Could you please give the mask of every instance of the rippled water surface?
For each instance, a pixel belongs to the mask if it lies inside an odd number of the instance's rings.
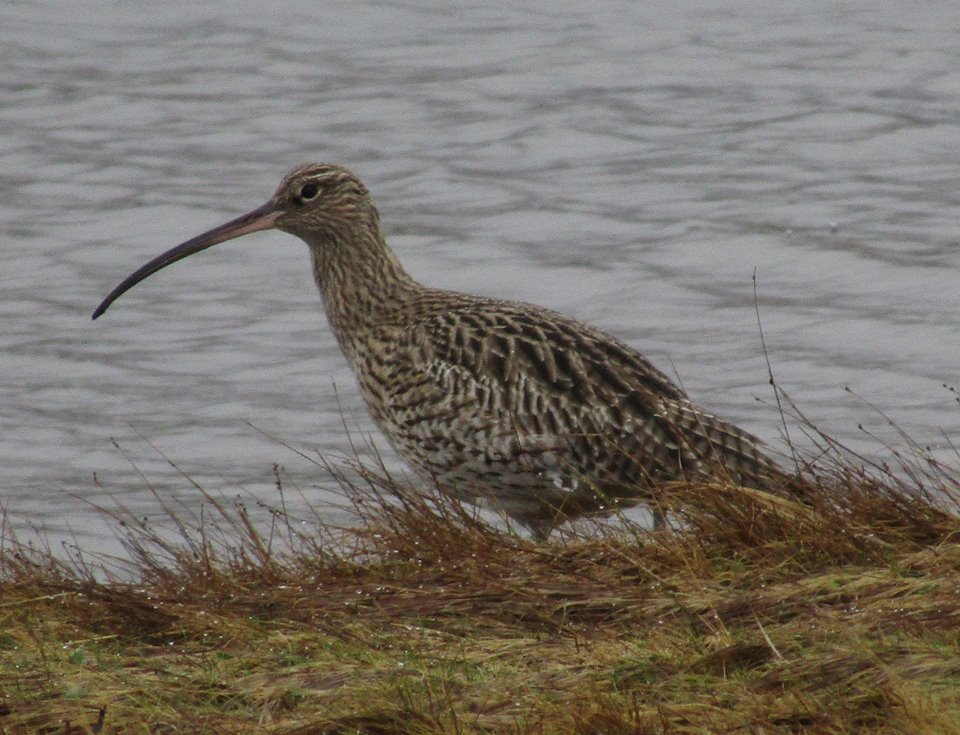
[[[769,390],[754,306],[753,273],[770,360],[779,383],[820,427],[872,455],[884,452],[861,428],[900,443],[873,403],[916,440],[946,454],[960,432],[960,407],[948,387],[960,383],[960,152],[960,7],[942,4],[796,3],[529,3],[468,8],[449,3],[301,2],[218,4],[74,2],[5,2],[0,12],[0,311],[0,502],[14,531],[43,526],[55,541],[74,538],[86,549],[105,543],[110,533],[92,504],[123,503],[144,517],[159,513],[160,502],[196,503],[196,494],[165,457],[209,491],[276,502],[273,463],[284,465],[287,484],[324,508],[329,480],[270,434],[306,453],[348,451],[341,411],[358,436],[375,431],[324,319],[303,243],[280,233],[263,233],[195,256],[136,287],[96,323],[88,318],[101,297],[130,271],[168,247],[263,202],[289,166],[309,159],[341,162],[360,174],[378,202],[390,241],[412,274],[429,284],[539,302],[593,322],[623,338],[680,380],[697,401],[782,447],[780,421]]]

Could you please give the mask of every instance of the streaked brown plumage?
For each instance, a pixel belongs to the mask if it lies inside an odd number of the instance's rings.
[[[383,239],[377,211],[365,186],[345,168],[329,164],[309,164],[295,168],[284,179],[273,198],[262,207],[166,252],[128,277],[97,307],[95,319],[124,291],[168,264],[218,243],[256,231],[274,228],[296,235],[309,244],[314,273],[332,329],[355,374],[371,414],[396,449],[420,475],[465,499],[486,499],[542,537],[564,519],[651,497],[657,482],[688,476],[727,477],[758,488],[780,483],[785,476],[753,436],[692,405],[685,393],[632,348],[588,325],[541,307],[428,288],[411,279]]]

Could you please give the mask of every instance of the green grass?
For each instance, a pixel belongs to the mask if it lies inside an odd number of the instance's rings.
[[[626,524],[566,530],[545,545],[491,528],[445,497],[397,486],[380,471],[367,470],[344,486],[357,512],[356,528],[310,528],[278,512],[273,532],[258,530],[242,506],[213,500],[202,525],[171,518],[177,539],[118,514],[115,518],[131,559],[105,572],[87,559],[64,560],[6,539],[0,548],[0,733],[403,733],[905,733],[960,733],[960,534],[955,475],[926,458],[900,472],[866,473],[838,459],[810,474],[810,506],[800,506],[720,483],[666,487],[663,503],[674,523],[657,533]]]

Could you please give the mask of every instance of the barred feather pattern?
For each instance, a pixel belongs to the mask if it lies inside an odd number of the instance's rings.
[[[371,413],[399,453],[424,477],[467,499],[486,499],[517,520],[543,534],[566,517],[613,510],[616,506],[649,498],[659,481],[694,476],[725,476],[738,482],[763,487],[783,473],[763,452],[758,439],[696,407],[676,385],[633,350],[608,335],[563,315],[526,304],[489,300],[442,292],[421,293],[414,316],[403,328],[387,331],[358,362],[357,375]]]

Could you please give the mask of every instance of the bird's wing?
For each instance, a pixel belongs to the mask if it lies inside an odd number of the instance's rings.
[[[387,403],[393,422],[412,426],[416,422],[443,419],[474,422],[473,431],[490,429],[532,447],[553,445],[577,435],[588,444],[608,443],[618,436],[638,436],[647,430],[646,422],[660,422],[664,402],[686,402],[685,393],[634,350],[598,330],[564,316],[528,305],[479,300],[457,305],[456,310],[437,311],[404,327],[393,343],[391,363],[396,374],[387,378]]]

